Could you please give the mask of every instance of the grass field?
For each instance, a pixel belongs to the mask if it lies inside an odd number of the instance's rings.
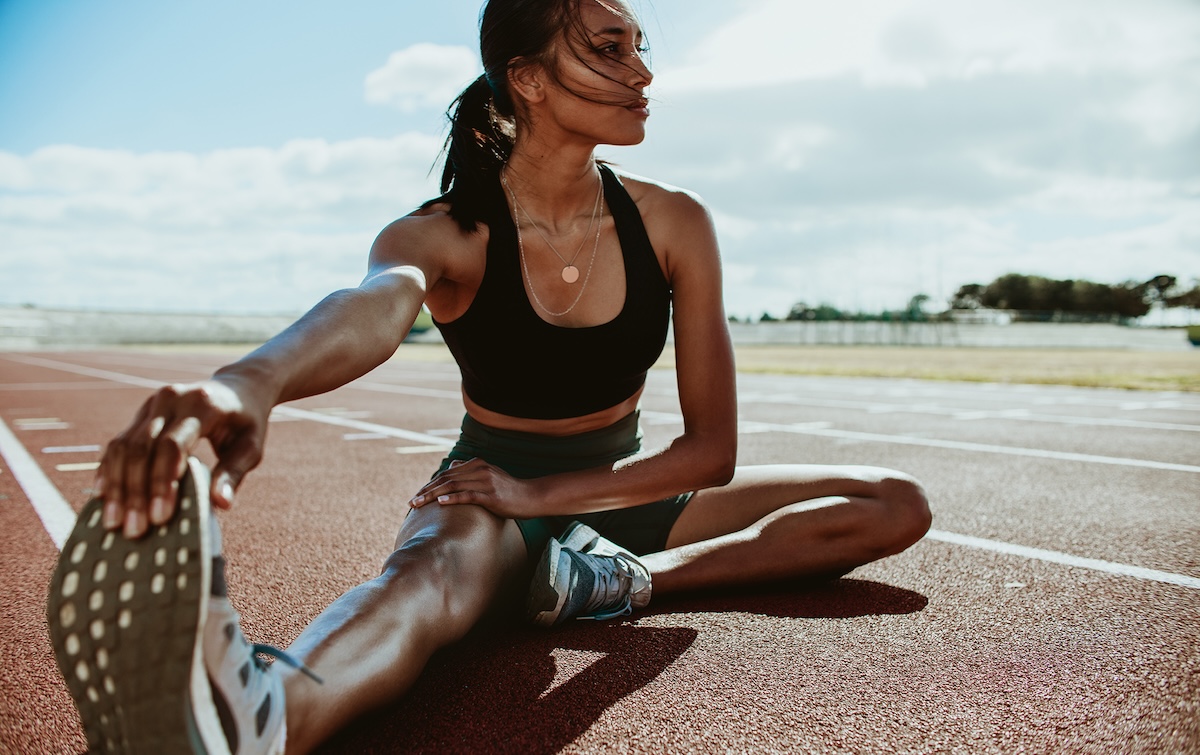
[[[814,375],[890,377],[956,381],[1071,385],[1139,390],[1200,391],[1200,350],[1178,351],[1007,349],[937,347],[889,347],[757,345],[736,347],[737,368],[741,372]],[[452,361],[448,352],[441,344],[405,344],[397,355],[404,358],[437,361]],[[669,346],[658,363],[661,368],[674,366],[674,353]]]

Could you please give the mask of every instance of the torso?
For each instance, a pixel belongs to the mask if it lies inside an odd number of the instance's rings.
[[[521,277],[530,306],[540,319],[562,328],[593,328],[610,323],[621,314],[627,296],[625,264],[612,213],[606,204],[600,241],[587,285],[574,308],[566,315],[554,317],[544,311],[561,312],[569,307],[578,292],[578,284],[566,287],[560,279],[562,264],[538,237],[522,224],[522,237],[526,261],[525,273]],[[441,249],[442,274],[427,294],[426,305],[439,323],[455,321],[469,310],[479,291],[486,270],[491,229],[482,224],[476,234],[468,234],[454,229],[454,241]],[[578,416],[564,418],[540,419],[512,416],[487,409],[463,395],[468,414],[481,423],[497,428],[557,436],[574,434],[607,427],[636,409],[642,391],[640,387],[634,394],[612,406]],[[658,265],[669,282],[668,243],[653,210],[656,198],[666,194],[667,190],[655,184],[620,174],[621,181],[641,216]],[[421,213],[438,217],[452,225],[445,208],[436,205]],[[591,250],[585,247],[580,253],[577,264],[584,273]],[[537,300],[529,293],[530,284],[537,293]]]

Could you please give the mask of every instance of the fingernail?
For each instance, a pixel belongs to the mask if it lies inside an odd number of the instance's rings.
[[[161,524],[165,523],[168,517],[167,506],[166,500],[161,497],[156,497],[151,501],[150,519],[155,524]]]
[[[442,495],[437,498],[437,499],[439,503],[444,503],[448,501],[449,501],[450,497],[449,495]]]
[[[222,497],[228,502],[232,503],[234,495],[234,488],[230,481],[227,479],[220,485],[220,492]]]
[[[410,502],[414,504],[419,505],[425,502],[425,495],[419,495],[414,497]]]
[[[108,529],[117,529],[121,524],[121,510],[119,505],[114,502],[109,502],[105,504],[103,518],[104,527]]]
[[[136,538],[141,536],[146,530],[146,517],[143,511],[135,509],[129,512],[125,520],[124,535],[128,538]]]

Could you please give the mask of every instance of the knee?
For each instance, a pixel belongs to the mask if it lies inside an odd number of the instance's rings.
[[[901,552],[917,542],[928,532],[932,523],[932,515],[927,496],[922,486],[916,479],[901,473],[890,471],[877,482],[877,498],[883,505],[885,521],[884,525],[888,541],[887,549],[892,554]]]
[[[455,506],[453,512],[425,525],[417,527],[400,539],[395,549],[385,560],[380,579],[387,584],[407,591],[416,590],[432,609],[427,614],[448,627],[461,627],[464,633],[474,622],[488,602],[479,590],[488,583],[486,570],[480,566],[487,560],[485,556],[497,551],[497,537],[504,522],[482,508],[473,506]]]

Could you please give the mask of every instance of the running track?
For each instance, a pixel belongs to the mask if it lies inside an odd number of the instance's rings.
[[[1200,395],[1045,387],[741,375],[741,462],[871,463],[907,470],[925,481],[935,510],[935,531],[909,551],[820,589],[732,594],[665,601],[631,622],[571,625],[560,631],[486,629],[434,659],[417,687],[393,707],[367,719],[324,750],[329,753],[390,752],[1200,752]],[[347,388],[276,410],[264,465],[245,483],[235,510],[223,518],[232,592],[252,640],[285,646],[322,607],[352,584],[373,576],[388,552],[408,498],[448,447],[462,412],[453,364],[407,359],[404,346],[395,360]],[[43,600],[58,547],[87,493],[99,447],[126,423],[150,386],[205,376],[228,354],[115,352],[0,354],[0,753],[79,753],[85,742],[46,640]],[[680,428],[671,372],[654,371],[642,406],[648,442],[662,441]]]

